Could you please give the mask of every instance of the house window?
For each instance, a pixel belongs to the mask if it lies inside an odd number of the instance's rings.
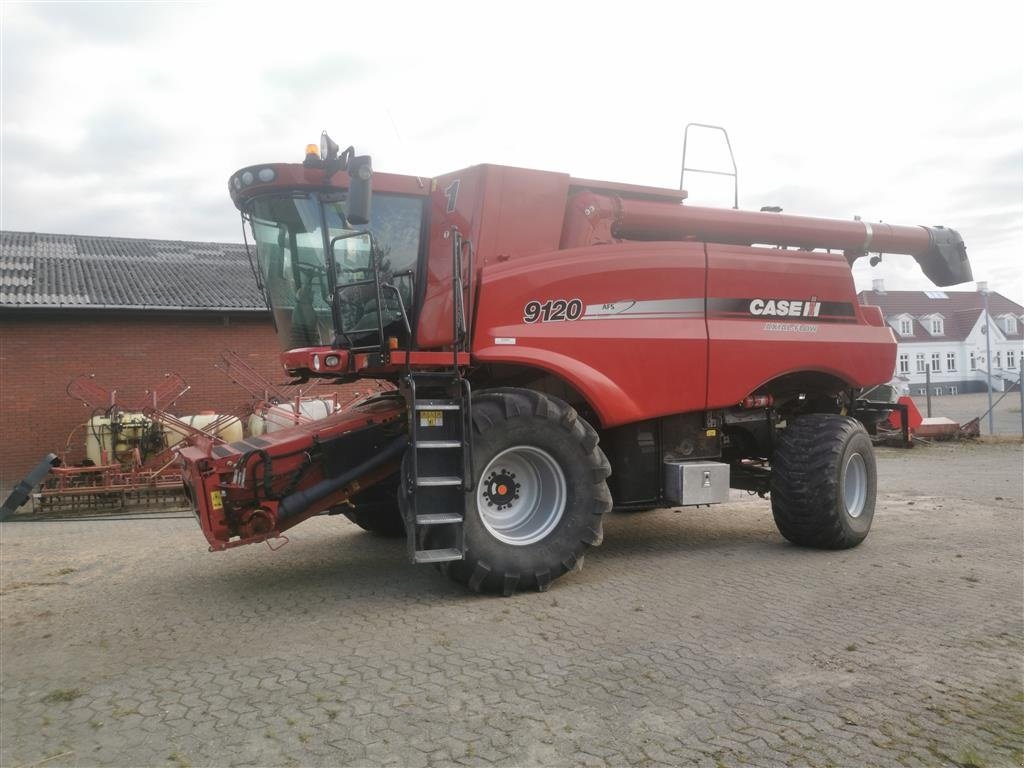
[[[958,394],[958,390],[957,386],[950,386],[949,385],[948,390],[949,395],[956,395]]]
[[[944,335],[943,322],[943,318],[933,318],[931,321],[931,333],[934,335]]]
[[[900,335],[903,336],[912,336],[912,321],[909,319],[903,318],[905,319],[900,319],[899,323]]]
[[[1001,368],[1001,352],[997,351],[994,356],[994,368]]]
[[[1013,315],[1004,317],[1004,327],[1006,332],[1012,334],[1017,334],[1017,319]]]
[[[942,387],[935,387],[935,388],[934,392],[936,396],[940,396],[944,393]]]
[[[956,352],[948,352],[946,356],[946,370],[951,372],[957,370],[956,363]]]
[[[906,374],[910,372],[910,367],[909,354],[903,353],[899,355],[899,367],[898,369],[900,374]]]
[[[969,366],[971,371],[977,370],[977,361],[975,352],[971,351],[969,354]]]
[[[941,371],[941,357],[940,353],[936,352],[931,354],[931,372],[937,373]]]
[[[1016,352],[1013,350],[1007,350],[1007,370],[1016,370],[1017,366],[1016,359]]]
[[[926,364],[925,355],[922,353],[918,353],[915,358],[916,362],[916,373],[926,373]]]
[[[927,389],[923,387],[918,389],[918,394],[922,396],[928,395],[927,394]]]

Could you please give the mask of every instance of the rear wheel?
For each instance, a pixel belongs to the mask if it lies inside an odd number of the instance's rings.
[[[446,564],[443,568],[451,578],[475,590],[510,594],[518,589],[546,590],[553,579],[580,567],[586,549],[602,541],[602,515],[611,508],[611,498],[606,482],[611,467],[599,447],[597,434],[567,403],[531,390],[507,389],[482,392],[474,396],[472,413],[474,481],[473,491],[466,494],[464,530],[466,549],[465,559]],[[428,540],[428,548],[444,546],[449,543]],[[430,536],[439,538],[440,532],[431,531]]]
[[[873,447],[863,425],[851,418],[830,414],[814,414],[795,418],[783,432],[774,451],[770,484],[773,515],[778,529],[786,539],[798,545],[827,549],[845,549],[859,545],[868,534],[874,514],[877,478]]]

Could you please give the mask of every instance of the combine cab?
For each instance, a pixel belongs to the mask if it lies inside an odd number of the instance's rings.
[[[581,563],[586,548],[602,541],[602,515],[609,510],[712,504],[726,500],[730,486],[768,495],[781,534],[796,544],[828,548],[854,547],[867,535],[875,506],[875,466],[868,432],[889,410],[858,398],[859,391],[890,380],[897,346],[878,309],[857,303],[850,265],[869,251],[910,255],[936,284],[946,286],[972,279],[963,241],[954,230],[691,207],[683,191],[573,178],[564,174],[484,164],[433,179],[373,173],[370,160],[325,138],[320,149],[311,145],[302,164],[262,164],[241,169],[229,179],[229,192],[254,237],[253,264],[275,321],[283,367],[294,379],[345,383],[361,377],[390,380],[396,387],[331,415],[222,445],[198,437],[181,455],[188,493],[212,550],[271,539],[314,514],[343,511],[370,531],[405,535],[413,562],[440,563],[450,576],[476,590],[542,589]]]

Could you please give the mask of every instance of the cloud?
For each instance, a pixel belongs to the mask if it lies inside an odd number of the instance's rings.
[[[131,4],[116,2],[93,2],[89,3],[33,3],[28,11],[36,23],[48,29],[55,36],[85,40],[100,44],[134,44],[159,36],[165,32],[167,23],[178,17],[176,10],[171,5],[149,4]]]
[[[2,219],[5,229],[239,241],[239,227],[224,185],[234,169],[266,160],[299,161],[303,147],[325,128],[339,141],[373,153],[377,169],[432,176],[480,162],[505,163],[631,183],[676,187],[685,122],[723,122],[729,129],[739,166],[741,206],[781,205],[790,213],[951,226],[962,230],[978,274],[1018,292],[1021,255],[1021,80],[1016,29],[950,3],[934,3],[926,15],[902,5],[885,5],[885,24],[866,13],[838,23],[816,4],[679,7],[638,0],[625,15],[618,4],[595,0],[582,15],[576,7],[525,3],[505,13],[453,0],[442,20],[433,5],[367,5],[352,19],[330,5],[293,7],[255,3],[242,12],[230,4],[3,4],[3,95]],[[694,204],[731,205],[731,183],[687,177]],[[926,284],[913,262],[905,268],[888,259],[871,273]],[[935,43],[957,29],[956,56]],[[869,44],[872,55],[850,55]]]

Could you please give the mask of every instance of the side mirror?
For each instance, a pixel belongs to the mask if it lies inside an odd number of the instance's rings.
[[[350,158],[347,169],[350,177],[349,193],[346,208],[346,217],[349,223],[355,225],[364,225],[369,223],[372,192],[372,169],[370,156],[359,156]]]

